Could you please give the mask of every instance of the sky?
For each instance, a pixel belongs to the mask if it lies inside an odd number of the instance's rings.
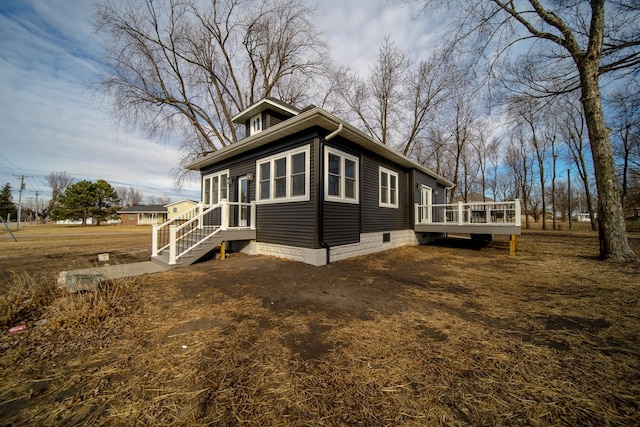
[[[85,0],[1,0],[0,5],[0,187],[9,182],[13,190],[14,202],[18,203],[19,177],[24,176],[23,206],[34,199],[47,200],[51,193],[45,178],[49,173],[65,171],[76,180],[106,180],[115,187],[134,187],[146,197],[167,197],[174,201],[186,199],[199,200],[199,183],[194,180],[177,189],[172,172],[178,167],[181,156],[177,142],[165,139],[152,139],[141,133],[132,133],[118,126],[109,112],[109,102],[94,88],[104,67],[100,61],[104,51],[102,42],[93,32],[93,2]],[[318,24],[327,36],[333,59],[340,65],[347,65],[356,71],[365,73],[374,60],[379,46],[388,34],[399,48],[410,51],[416,57],[425,57],[434,38],[435,20],[417,12],[415,5],[396,0],[303,0],[317,8]]]

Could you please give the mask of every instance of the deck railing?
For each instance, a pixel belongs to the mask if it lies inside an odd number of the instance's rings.
[[[521,210],[519,198],[513,201],[497,202],[459,202],[452,204],[445,204],[415,205],[415,220],[416,224],[432,224],[467,225],[476,224],[521,226]]]
[[[176,264],[178,259],[216,234],[227,229],[255,229],[256,208],[255,202],[248,203],[232,202],[223,199],[218,204],[212,205],[199,204],[166,222],[162,224],[153,226],[152,243],[152,256],[157,256],[165,250],[169,250],[169,264]],[[247,224],[239,224],[236,220],[240,209],[245,209],[244,220]]]

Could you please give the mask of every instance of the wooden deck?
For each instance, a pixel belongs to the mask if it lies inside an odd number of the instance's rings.
[[[478,202],[447,204],[415,205],[415,218],[414,231],[419,232],[475,234],[521,235],[521,222],[520,203],[518,199],[514,201],[502,202]]]

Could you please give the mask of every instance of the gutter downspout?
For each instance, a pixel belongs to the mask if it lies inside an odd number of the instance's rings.
[[[330,247],[324,240],[324,202],[325,204],[324,195],[324,170],[325,166],[324,161],[324,149],[326,141],[331,139],[340,134],[343,130],[343,124],[339,122],[338,128],[323,139],[320,140],[320,186],[320,190],[321,200],[319,212],[319,223],[320,231],[319,229],[320,244],[326,251],[326,265],[330,264]]]
[[[452,190],[457,186],[454,184],[449,187],[445,187],[445,192],[446,190],[445,197],[445,204],[449,203],[450,201],[450,194],[449,194],[451,190]]]

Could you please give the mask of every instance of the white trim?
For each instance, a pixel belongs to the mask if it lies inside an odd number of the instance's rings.
[[[310,201],[310,145],[299,147],[272,155],[256,161],[256,203],[261,204],[282,203],[304,201]],[[305,153],[305,191],[303,195],[293,196],[292,179],[292,156]],[[286,183],[286,193],[284,197],[274,197],[276,189],[275,170],[275,161],[286,158],[286,170],[284,178]],[[269,197],[263,199],[261,192],[261,181],[269,181]],[[269,176],[267,180],[262,176],[261,165],[269,163]]]
[[[359,174],[359,158],[355,156],[346,153],[340,150],[331,147],[325,146],[324,155],[324,163],[325,167],[324,174],[324,199],[327,201],[331,201],[343,203],[359,204],[359,183],[360,179]],[[329,194],[329,154],[340,157],[340,181],[339,196]],[[345,184],[346,182],[344,174],[345,168],[345,159],[355,162],[355,169],[354,173],[355,179],[354,198],[347,198],[345,195]]]
[[[262,132],[263,128],[262,117],[262,113],[258,113],[250,119],[250,136]]]
[[[420,207],[418,210],[419,217],[417,222],[424,223],[431,223],[432,219],[431,214],[432,216],[433,192],[432,187],[422,184],[420,187]],[[427,200],[423,200],[424,193],[428,194],[427,195]]]
[[[294,109],[288,107],[279,102],[275,102],[266,98],[265,98],[249,106],[245,109],[232,118],[232,122],[236,123],[240,122],[244,122],[246,118],[242,119],[253,111],[258,110],[262,112],[268,109],[275,110],[275,111],[288,113],[294,116],[299,114],[298,110],[294,108]]]
[[[250,181],[247,175],[245,175],[237,178],[237,201],[238,205],[237,214],[237,223],[239,227],[247,227],[248,223],[249,216],[250,210]],[[246,180],[247,186],[247,200],[245,201],[242,200],[242,182]],[[242,218],[243,212],[245,213],[245,219]]]
[[[398,208],[399,188],[398,173],[386,168],[379,166],[379,173],[378,175],[379,179],[378,183],[379,191],[379,207],[392,208]],[[383,173],[388,175],[386,191],[385,189],[386,202],[382,202],[383,198],[382,175]],[[392,196],[391,176],[395,178],[395,200],[391,202]]]
[[[202,176],[202,188],[201,199],[204,204],[211,205],[218,203],[222,198],[220,195],[224,185],[226,189],[226,197],[223,199],[228,199],[229,195],[229,169],[224,170]],[[225,174],[227,178],[225,183],[223,184],[221,179],[218,180],[218,198],[220,200],[215,201],[213,199],[213,186],[211,185],[209,189],[209,199],[208,203],[206,203],[205,192],[206,187],[205,182],[210,179],[213,184],[213,178],[217,177],[219,178],[223,176]]]

